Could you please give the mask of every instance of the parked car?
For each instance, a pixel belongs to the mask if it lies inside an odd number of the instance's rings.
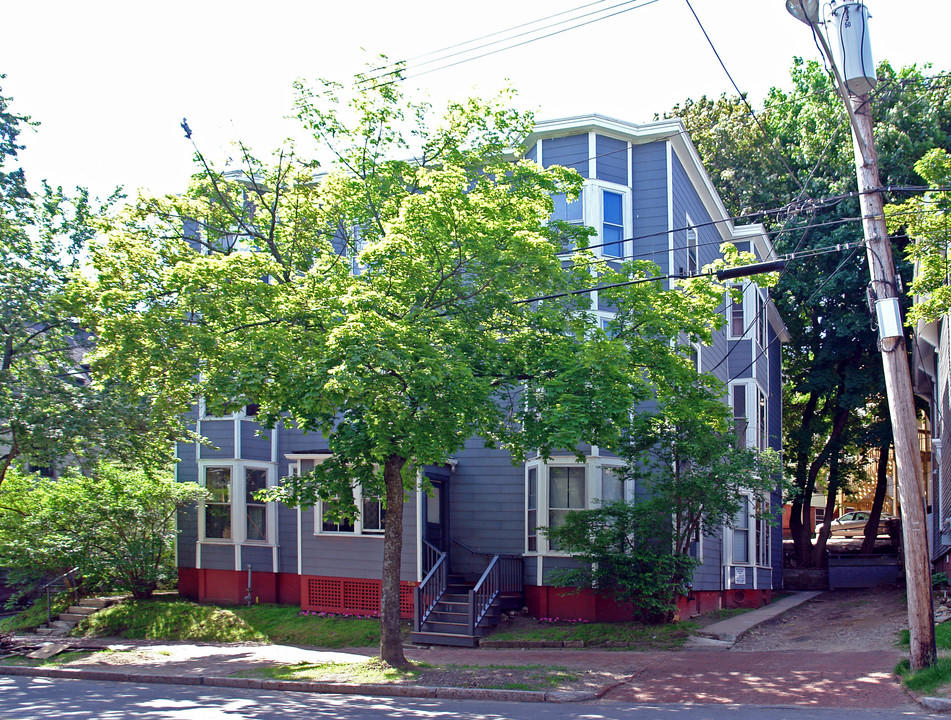
[[[865,528],[871,513],[867,511],[851,511],[831,521],[830,536],[840,536],[849,537],[864,536]],[[882,513],[879,520],[878,535],[884,535],[889,534],[888,525],[899,518],[886,513]],[[825,524],[821,524],[816,526],[816,535],[818,536]]]

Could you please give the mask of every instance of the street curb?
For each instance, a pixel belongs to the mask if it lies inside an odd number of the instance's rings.
[[[596,700],[596,693],[587,691],[530,691],[472,688],[439,687],[327,683],[308,681],[286,681],[249,678],[195,675],[182,676],[73,668],[18,666],[0,666],[0,675],[75,679],[99,681],[172,684],[247,689],[256,689],[300,692],[367,695],[374,696],[450,699],[472,699],[517,702],[548,702],[559,703]]]
[[[936,712],[945,713],[951,712],[951,700],[946,698],[930,697],[921,697],[918,701],[922,707]]]

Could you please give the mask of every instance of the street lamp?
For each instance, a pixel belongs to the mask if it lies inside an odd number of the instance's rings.
[[[786,8],[789,13],[802,22],[810,26],[819,21],[819,5],[818,0],[786,0]]]

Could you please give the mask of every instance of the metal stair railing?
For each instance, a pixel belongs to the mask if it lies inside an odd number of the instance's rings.
[[[414,590],[414,631],[419,632],[421,628],[447,590],[448,582],[448,563],[447,554],[424,540],[424,563],[428,565],[431,560],[432,565],[422,582]]]
[[[68,590],[70,587],[70,583],[65,581],[66,578],[74,575],[79,570],[77,566],[45,584],[38,589],[42,592],[45,590],[47,610],[47,626],[51,625],[52,621],[51,612],[51,596],[52,588],[60,586]],[[72,588],[77,605],[79,601],[78,583],[73,582]]]
[[[492,559],[482,576],[473,589],[469,591],[469,598],[468,635],[474,635],[476,629],[485,617],[494,600],[503,592],[519,592],[523,591],[522,564],[522,557],[515,555],[496,555]]]

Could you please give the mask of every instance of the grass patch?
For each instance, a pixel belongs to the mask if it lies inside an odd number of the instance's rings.
[[[272,642],[281,644],[306,645],[336,649],[348,647],[376,647],[380,640],[380,621],[374,618],[330,615],[300,615],[300,609],[296,606],[260,604],[249,607],[235,607],[232,611],[250,627],[264,635]],[[408,634],[410,627],[406,623],[403,634]]]
[[[212,642],[262,642],[268,639],[264,634],[250,626],[231,610],[209,605],[200,605],[180,599],[153,599],[146,600],[128,600],[106,608],[85,619],[74,629],[73,634],[85,637],[119,637],[135,639],[207,641]]]
[[[336,683],[386,684],[413,684],[444,687],[471,687],[519,690],[547,690],[559,688],[578,679],[580,675],[563,667],[552,667],[541,665],[449,665],[435,666],[423,663],[417,663],[401,669],[393,668],[375,658],[361,663],[329,663],[313,664],[305,663],[244,671],[234,674],[238,677],[250,677],[292,681],[306,681]]]
[[[582,641],[587,646],[601,646],[620,643],[628,644],[635,648],[656,649],[681,647],[696,628],[696,623],[686,622],[651,625],[633,622],[605,623],[539,622],[530,624],[524,623],[515,628],[498,630],[487,639],[503,641]]]
[[[125,601],[100,611],[86,619],[74,630],[74,634],[85,637],[117,637],[137,639],[220,642],[268,642],[280,644],[305,645],[334,649],[349,647],[374,647],[380,642],[379,620],[373,618],[325,615],[301,615],[298,606],[266,604],[226,607],[203,605],[173,597]]]
[[[44,594],[33,605],[14,615],[0,619],[0,633],[10,633],[31,630],[41,626],[45,626],[48,620],[46,598]],[[50,610],[52,619],[57,619],[60,613],[65,612],[74,601],[73,595],[69,593],[61,593],[51,597]]]
[[[377,657],[364,662],[356,663],[303,663],[244,671],[234,675],[240,677],[256,677],[279,680],[354,683],[391,683],[414,682],[423,670],[431,666],[425,665],[417,665],[404,668],[394,668],[383,663]]]
[[[951,650],[951,623],[947,622],[935,625],[935,632],[936,646],[938,649]],[[908,629],[902,629],[899,634],[898,644],[904,647],[908,647],[910,643],[910,634]]]
[[[943,686],[951,684],[951,658],[939,658],[933,666],[915,672],[911,672],[909,660],[903,659],[897,664],[894,671],[900,678],[905,687],[913,692],[925,695],[933,694]]]

